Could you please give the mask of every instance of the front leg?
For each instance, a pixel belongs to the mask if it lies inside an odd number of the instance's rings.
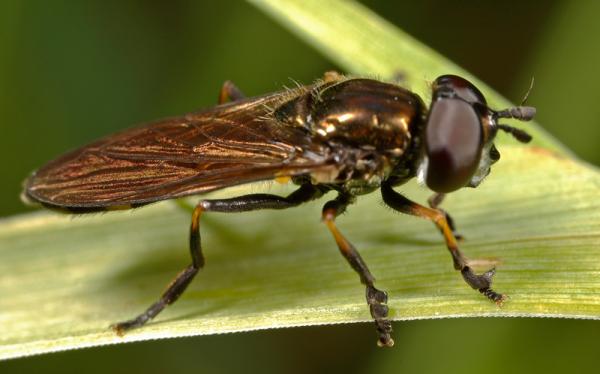
[[[480,275],[475,274],[459,249],[457,242],[445,213],[437,209],[427,208],[408,199],[393,190],[392,186],[388,184],[383,184],[381,188],[382,197],[385,203],[392,208],[400,212],[428,219],[436,225],[443,235],[448,249],[452,256],[454,263],[454,268],[460,271],[465,281],[474,289],[476,289],[485,296],[499,305],[506,299],[505,295],[496,292],[490,288],[495,270],[494,268]]]
[[[447,195],[444,193],[435,193],[429,197],[427,201],[430,208],[439,210],[441,212],[445,215],[447,222],[455,237],[459,241],[463,241],[464,237],[460,234],[457,233],[455,224],[453,219],[449,213],[443,209],[439,207]]]
[[[358,274],[362,283],[366,286],[366,299],[369,306],[371,315],[374,320],[379,335],[378,344],[381,347],[392,347],[395,343],[391,337],[392,328],[391,323],[387,318],[388,314],[387,299],[387,293],[374,287],[374,278],[370,272],[366,264],[356,249],[341,233],[335,224],[335,218],[340,214],[344,212],[347,206],[353,199],[351,195],[344,193],[340,193],[337,198],[326,203],[323,208],[322,215],[323,222],[327,225],[335,240],[341,253],[346,259],[351,266]]]

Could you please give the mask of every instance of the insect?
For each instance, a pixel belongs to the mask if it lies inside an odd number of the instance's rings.
[[[189,242],[192,263],[178,274],[158,300],[135,318],[111,326],[119,334],[145,324],[178,299],[204,264],[200,233],[200,217],[207,212],[233,213],[263,209],[286,209],[318,198],[331,191],[337,196],[326,202],[322,210],[322,218],[343,256],[358,275],[366,291],[366,301],[376,326],[379,346],[393,346],[392,325],[388,318],[387,293],[374,287],[374,278],[358,251],[338,229],[334,220],[359,196],[379,189],[386,204],[399,212],[428,219],[440,230],[453,260],[454,268],[460,271],[467,284],[500,305],[506,297],[491,289],[494,268],[482,274],[475,273],[459,249],[453,221],[449,215],[439,207],[445,195],[463,187],[476,187],[490,173],[490,166],[501,157],[493,142],[498,130],[512,134],[518,141],[527,142],[532,139],[525,131],[497,122],[505,117],[525,121],[534,118],[535,108],[518,106],[498,111],[489,108],[482,93],[466,79],[453,75],[440,76],[432,83],[432,99],[429,109],[418,95],[398,85],[370,79],[349,78],[332,72],[316,83],[248,99],[230,81],[224,84],[219,96],[220,105],[178,117],[161,120],[112,135],[65,154],[34,172],[25,183],[24,199],[47,207],[73,213],[83,213],[134,208],[162,200],[198,194],[243,183],[283,178],[290,180],[299,187],[289,195],[253,194],[225,199],[201,199],[192,212]],[[435,193],[428,201],[428,208],[410,200],[393,189],[415,177]]]

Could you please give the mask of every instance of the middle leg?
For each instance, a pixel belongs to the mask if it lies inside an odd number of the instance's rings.
[[[379,337],[377,344],[382,347],[391,347],[395,344],[391,337],[392,327],[391,322],[387,318],[388,314],[387,299],[387,293],[377,289],[374,286],[375,279],[357,250],[341,233],[335,224],[335,218],[340,214],[344,212],[348,204],[352,202],[353,197],[345,193],[340,193],[336,199],[329,201],[324,205],[322,213],[322,218],[335,240],[341,253],[358,274],[362,283],[366,286],[366,299],[369,306],[371,315],[375,322]]]

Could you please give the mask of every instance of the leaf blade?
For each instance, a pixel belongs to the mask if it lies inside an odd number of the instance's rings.
[[[338,254],[335,245],[319,221],[321,201],[291,211],[250,213],[238,215],[207,215],[201,226],[208,264],[184,296],[149,325],[118,339],[107,327],[110,323],[132,317],[154,301],[165,284],[188,262],[186,243],[189,215],[169,202],[134,211],[70,219],[43,212],[0,221],[0,324],[4,329],[0,341],[0,358],[10,358],[69,349],[142,340],[292,326],[371,321],[357,277]],[[600,211],[597,197],[600,185],[598,171],[566,157],[560,144],[535,129],[536,142],[555,151],[534,147],[517,147],[506,141],[502,149],[503,157],[487,182],[477,189],[456,193],[446,204],[468,240],[461,247],[469,257],[502,257],[495,283],[498,290],[513,296],[503,309],[499,309],[468,288],[453,269],[440,237],[428,222],[395,215],[381,207],[377,194],[363,197],[338,223],[358,248],[378,279],[378,286],[390,292],[390,315],[396,320],[466,316],[546,316],[600,319],[599,273]],[[352,2],[331,2],[341,14],[352,11],[360,34],[390,30]],[[409,78],[422,94],[426,91],[420,71],[432,78],[439,72],[462,72],[427,49],[422,53],[438,63],[419,70],[409,70]],[[352,72],[393,73],[389,58],[386,66],[357,65],[349,65],[354,62],[331,49],[331,56]],[[425,198],[425,191],[411,184],[400,190],[419,202]],[[285,11],[297,14],[315,9],[315,1],[304,1]],[[256,186],[245,186],[218,193],[228,196],[257,191]],[[332,23],[337,35],[345,30],[342,21]],[[417,53],[423,47],[407,39]],[[313,24],[306,19],[303,27],[310,30]],[[272,188],[273,193],[285,193],[286,189]],[[497,104],[505,101],[491,93]],[[290,1],[279,1],[283,8]]]
[[[318,221],[320,202],[288,212],[261,212],[232,215],[208,215],[202,227],[208,265],[177,304],[168,309],[149,325],[120,339],[106,328],[110,323],[132,316],[152,302],[166,282],[187,263],[186,232],[189,216],[172,203],[163,203],[131,213],[117,213],[72,219],[47,213],[21,216],[0,223],[1,294],[13,296],[1,302],[3,334],[0,340],[0,357],[7,358],[52,351],[132,341],[282,327],[364,321],[370,320],[357,277],[338,255],[333,242]],[[600,253],[596,248],[600,238],[600,208],[593,197],[600,185],[599,175],[570,160],[527,148],[513,147],[496,171],[501,177],[489,180],[480,190],[459,192],[447,204],[468,239],[462,247],[468,256],[502,257],[495,286],[513,298],[500,310],[465,285],[453,269],[441,239],[429,223],[380,209],[378,195],[364,196],[338,224],[351,237],[378,278],[380,287],[390,292],[390,315],[396,320],[466,316],[546,316],[599,319],[600,313]],[[566,214],[560,207],[567,196],[577,202],[575,214]],[[402,189],[408,196],[424,198],[424,191],[414,184]],[[236,195],[257,187],[240,187],[226,193]],[[519,184],[524,174],[526,189],[505,187]],[[303,241],[290,243],[289,237],[301,237]],[[556,183],[548,184],[546,178],[551,177]],[[278,235],[272,235],[273,227],[277,227]]]

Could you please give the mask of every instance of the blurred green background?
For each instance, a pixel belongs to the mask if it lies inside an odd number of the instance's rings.
[[[276,90],[294,80],[306,83],[337,67],[253,7],[241,1],[210,2],[192,1],[151,2],[143,1],[11,1],[0,2],[0,149],[2,180],[0,184],[0,217],[27,211],[18,199],[21,183],[28,173],[62,152],[133,124],[182,113],[214,104],[223,80],[231,79],[250,96]],[[525,319],[455,319],[395,323],[397,346],[392,350],[378,350],[374,345],[374,333],[371,324],[303,328],[150,342],[61,353],[0,363],[0,372],[127,372],[218,372],[247,371],[304,373],[309,371],[352,372],[384,371],[423,372],[562,372],[576,367],[597,369],[600,359],[597,355],[600,324],[592,321]],[[528,102],[538,108],[537,120],[582,159],[600,165],[600,107],[596,91],[600,83],[600,50],[598,46],[600,1],[500,2],[461,1],[459,5],[440,0],[405,3],[370,0],[362,3],[478,76],[514,102],[520,102],[532,76],[537,80]]]

